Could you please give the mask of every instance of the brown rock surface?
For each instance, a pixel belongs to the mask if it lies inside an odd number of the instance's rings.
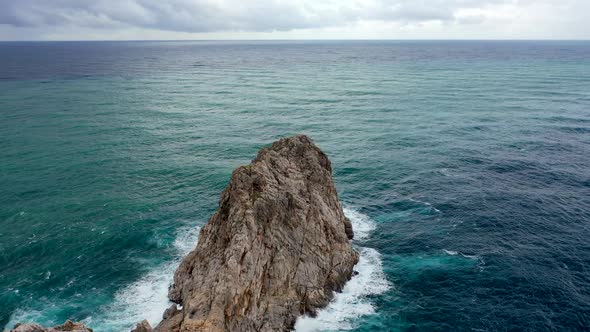
[[[353,266],[358,262],[358,254],[351,248],[352,227],[344,215],[332,179],[331,163],[325,154],[306,136],[300,135],[277,141],[270,147],[261,150],[250,165],[237,168],[233,173],[229,184],[222,194],[218,209],[201,231],[197,247],[183,261],[175,273],[174,282],[169,291],[169,299],[182,306],[182,310],[168,309],[163,321],[154,329],[159,332],[178,331],[284,331],[292,329],[298,316],[305,314],[314,314],[316,310],[328,304],[335,291],[340,291],[353,272]]]
[[[46,328],[41,326],[37,324],[18,324],[9,332],[63,332],[67,331],[76,332],[93,332],[93,330],[85,326],[83,323],[77,322],[76,323],[69,320],[67,320],[63,325],[59,325],[54,327]]]
[[[138,323],[134,329],[130,332],[152,332],[153,330],[153,329],[147,320],[143,320],[142,322]]]

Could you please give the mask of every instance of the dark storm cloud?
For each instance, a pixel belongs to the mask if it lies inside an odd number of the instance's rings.
[[[375,0],[371,1],[349,0],[305,0],[301,1],[267,0],[256,1],[248,0],[171,0],[167,1],[155,0],[97,0],[93,1],[73,0],[0,0],[0,23],[17,27],[71,27],[110,28],[133,27],[186,32],[245,31],[266,31],[329,27],[352,23],[362,20],[371,20],[409,22],[434,20],[447,21],[453,20],[455,11],[462,8],[475,8],[508,0]]]

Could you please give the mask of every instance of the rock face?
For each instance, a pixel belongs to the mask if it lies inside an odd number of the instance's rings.
[[[336,291],[340,291],[353,272],[353,267],[358,261],[358,253],[353,250],[349,241],[353,234],[351,225],[344,215],[332,179],[331,163],[325,154],[306,136],[300,135],[280,140],[261,150],[251,164],[237,168],[233,173],[228,186],[222,193],[218,209],[201,231],[197,247],[183,261],[175,273],[173,285],[169,289],[169,299],[180,305],[180,310],[173,306],[166,311],[164,319],[154,330],[158,332],[227,331],[286,331],[292,329],[298,316],[305,314],[314,314],[318,308],[326,306]],[[150,331],[144,324],[141,331]]]
[[[9,332],[63,332],[67,331],[78,332],[93,332],[93,329],[87,328],[84,324],[80,322],[76,323],[69,320],[64,323],[64,324],[49,328],[45,328],[39,325],[35,324],[18,324]]]

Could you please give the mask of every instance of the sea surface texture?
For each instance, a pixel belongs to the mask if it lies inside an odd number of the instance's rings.
[[[359,273],[318,317],[298,320],[297,331],[590,331],[590,42],[324,42],[94,42],[0,43],[0,330],[23,320],[55,325],[69,318],[83,321],[100,332],[124,332],[146,317],[155,325],[168,305],[166,291],[180,258],[195,246],[199,230],[214,210],[233,169],[249,162],[260,148],[279,138],[298,133],[309,134],[332,160],[339,195],[356,230],[355,246],[360,253]]]

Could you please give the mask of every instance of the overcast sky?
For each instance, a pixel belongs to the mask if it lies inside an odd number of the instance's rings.
[[[590,0],[298,0],[69,0],[0,0],[0,40],[95,40],[120,39],[124,40],[153,39],[590,39]]]

